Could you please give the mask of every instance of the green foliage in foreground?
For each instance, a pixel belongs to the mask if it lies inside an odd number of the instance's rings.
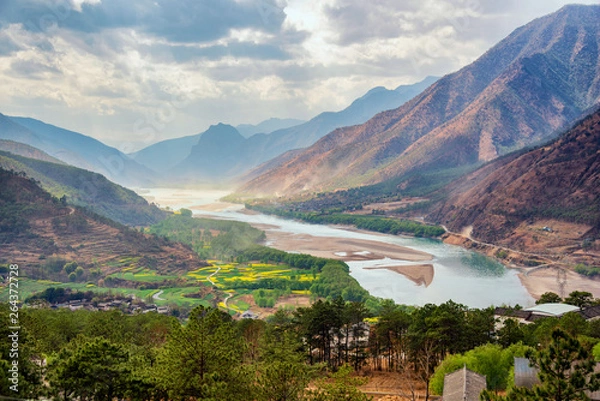
[[[405,220],[400,220],[375,216],[346,214],[342,213],[335,213],[331,214],[311,212],[299,212],[271,206],[255,204],[257,205],[246,204],[246,208],[256,210],[266,214],[272,214],[284,217],[302,220],[314,224],[330,224],[353,225],[360,229],[362,229],[391,234],[410,234],[419,237],[438,237],[445,233],[443,227],[427,225],[413,221]]]
[[[267,322],[252,320],[233,321],[228,314],[213,308],[197,307],[184,324],[174,318],[154,313],[126,315],[118,311],[100,312],[23,308],[19,310],[20,327],[20,398],[33,399],[41,397],[72,401],[85,399],[91,401],[119,398],[133,400],[171,399],[178,400],[283,400],[310,401],[339,399],[361,401],[368,399],[356,389],[358,383],[348,375],[351,365],[357,372],[367,364],[373,369],[394,371],[400,381],[416,381],[437,391],[443,374],[464,365],[487,376],[490,390],[509,388],[510,400],[535,399],[581,400],[582,389],[598,389],[600,378],[590,372],[595,363],[590,351],[600,337],[600,325],[586,321],[576,314],[569,314],[559,319],[551,318],[540,319],[528,325],[516,325],[508,331],[496,331],[490,309],[471,309],[451,301],[438,305],[429,304],[409,310],[390,301],[383,301],[370,325],[366,325],[365,319],[372,317],[364,302],[347,302],[337,298],[330,301],[319,300],[309,307],[299,308],[293,312],[280,310]],[[509,379],[513,356],[521,356],[528,347],[536,348],[535,352],[524,353],[540,368],[542,385],[531,392],[511,388]],[[11,395],[10,389],[6,386],[11,344],[8,328],[0,325],[0,395]],[[9,313],[8,304],[0,304],[0,317],[6,319]],[[324,368],[340,372],[322,380]],[[555,397],[558,390],[563,397]]]
[[[175,324],[172,328],[164,348],[159,352],[156,367],[156,374],[159,385],[168,393],[170,399],[187,399],[191,397],[198,399],[229,400],[234,401],[240,399],[240,395],[249,393],[250,382],[242,364],[243,360],[244,348],[243,338],[237,335],[229,315],[216,309],[205,309],[200,307],[193,310],[186,327]]]
[[[321,379],[316,382],[315,389],[308,390],[307,401],[337,401],[341,400],[362,401],[369,401],[373,399],[360,391],[357,387],[367,382],[366,378],[351,377],[352,369],[349,365],[344,365],[337,372],[333,373],[329,379]]]
[[[488,391],[483,393],[481,399],[487,401],[537,400],[542,401],[550,400],[561,401],[583,401],[591,398],[585,393],[600,390],[600,373],[595,373],[596,362],[586,346],[563,330],[557,329],[552,332],[552,340],[548,347],[537,351],[530,350],[525,354],[530,360],[531,364],[539,370],[538,376],[541,384],[535,385],[532,389],[522,388],[513,388],[509,390],[506,396],[500,396]]]
[[[505,349],[498,344],[486,344],[475,348],[463,354],[459,354],[449,355],[437,368],[431,379],[430,386],[431,391],[435,394],[443,394],[444,376],[457,370],[465,366],[471,370],[486,376],[487,389],[496,391],[506,389],[508,384],[511,380],[514,357],[524,357],[526,351],[529,347],[519,344],[514,344]]]

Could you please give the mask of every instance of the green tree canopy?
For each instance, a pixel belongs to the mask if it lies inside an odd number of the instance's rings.
[[[526,354],[532,366],[536,367],[539,371],[540,384],[535,386],[531,389],[523,388],[514,388],[509,391],[506,396],[499,396],[489,392],[484,392],[481,400],[493,400],[497,401],[506,400],[572,401],[590,400],[586,392],[600,390],[600,373],[594,373],[596,362],[589,350],[576,339],[558,327],[552,333],[552,340],[548,347],[535,352],[531,351]]]
[[[249,376],[243,371],[244,341],[235,328],[229,315],[217,309],[199,306],[192,311],[185,327],[176,322],[169,334],[167,341],[157,358],[156,375],[160,378],[159,383],[172,399],[227,400],[249,399]]]
[[[83,399],[109,401],[117,397],[122,398],[127,393],[130,376],[130,371],[127,365],[129,356],[126,350],[121,346],[102,338],[87,341],[83,340],[73,348],[64,348],[49,367],[48,378],[54,394],[64,400]]]
[[[536,305],[548,303],[560,303],[563,301],[561,297],[557,294],[553,292],[547,292],[543,294],[539,298],[536,302],[535,301]]]

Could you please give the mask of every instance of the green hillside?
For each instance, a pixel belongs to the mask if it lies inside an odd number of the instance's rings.
[[[75,167],[20,156],[0,150],[0,167],[10,170],[23,172],[40,183],[43,188],[58,199],[65,196],[68,203],[88,208],[94,212],[126,225],[135,226],[151,225],[163,219],[167,215],[155,206],[150,204],[134,192],[110,181],[102,175]]]

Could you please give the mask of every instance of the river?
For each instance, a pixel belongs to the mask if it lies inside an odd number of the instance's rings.
[[[445,244],[438,240],[434,240],[364,232],[335,226],[316,225],[260,214],[245,213],[242,205],[223,205],[216,201],[228,192],[217,190],[197,190],[157,188],[138,190],[139,194],[162,206],[168,206],[175,210],[184,207],[194,209],[194,214],[243,221],[259,227],[275,238],[283,234],[300,236],[301,239],[336,238],[338,244],[347,241],[372,241],[404,247],[431,255],[431,260],[416,262],[385,257],[374,260],[353,260],[347,261],[353,277],[374,296],[393,299],[397,303],[422,306],[427,303],[441,303],[450,300],[473,307],[481,307],[519,304],[523,306],[533,305],[534,300],[520,282],[515,270],[508,269],[494,260],[456,246]],[[388,266],[406,266],[425,263],[433,266],[432,279],[425,283],[417,283],[404,275],[384,268]],[[330,249],[332,254],[343,255],[346,249]]]

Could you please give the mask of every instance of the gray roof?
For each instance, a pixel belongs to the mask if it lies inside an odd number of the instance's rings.
[[[445,375],[444,379],[443,400],[446,401],[479,401],[479,395],[486,387],[486,377],[470,370],[465,367],[450,374]]]
[[[560,303],[548,303],[544,304],[540,304],[523,310],[529,311],[539,315],[559,317],[569,312],[579,311],[581,309],[579,307],[572,305]]]
[[[586,319],[593,319],[599,317],[600,317],[600,305],[596,305],[594,306],[588,307],[584,309],[585,310],[578,312]]]

